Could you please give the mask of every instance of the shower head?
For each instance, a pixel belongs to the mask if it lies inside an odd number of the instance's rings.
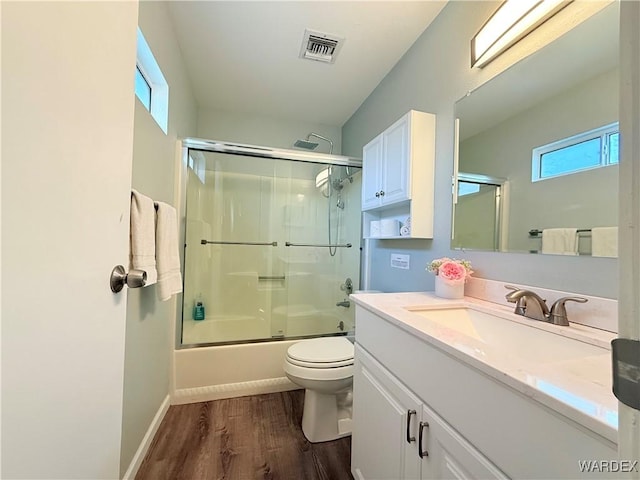
[[[311,142],[307,140],[302,140],[298,139],[294,144],[294,146],[298,148],[310,150],[314,150],[320,144],[313,142]]]
[[[329,154],[332,154],[333,148],[333,142],[328,138],[318,134],[312,132],[307,135],[306,140],[297,140],[294,144],[295,147],[309,150],[313,150],[320,144],[310,141],[310,138],[313,137],[327,141],[330,145],[330,149]]]

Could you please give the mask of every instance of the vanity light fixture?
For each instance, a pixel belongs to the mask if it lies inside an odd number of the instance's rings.
[[[569,4],[573,0],[506,0],[489,19],[471,41],[471,67],[483,67],[496,57]]]

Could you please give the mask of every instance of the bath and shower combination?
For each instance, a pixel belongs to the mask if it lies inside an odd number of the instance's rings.
[[[359,270],[361,161],[331,154],[311,153],[202,141],[189,150],[186,187],[184,285],[180,346],[225,345],[344,334],[353,329],[353,309],[335,304],[344,298],[340,288],[346,278],[358,278]],[[328,141],[332,153],[333,141],[311,132],[303,145],[307,151],[318,146],[310,138],[315,137]],[[192,314],[193,306],[199,303],[206,311],[204,321]]]

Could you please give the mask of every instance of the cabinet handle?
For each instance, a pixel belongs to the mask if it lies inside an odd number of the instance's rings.
[[[415,441],[415,437],[410,435],[410,431],[411,417],[417,413],[416,410],[408,410],[407,413],[406,437],[407,444]]]
[[[376,192],[375,195],[378,199],[380,196],[380,192]]]
[[[428,456],[428,451],[426,450],[422,451],[423,439],[423,433],[425,428],[429,428],[429,423],[427,422],[420,422],[419,425],[419,430],[418,449],[418,453],[420,458],[423,458]]]
[[[385,192],[384,191],[380,191],[380,195],[382,198],[385,194]]]

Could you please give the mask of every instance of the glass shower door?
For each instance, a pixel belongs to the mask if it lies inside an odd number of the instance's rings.
[[[349,290],[358,285],[360,258],[360,226],[361,178],[359,169],[347,169],[343,167],[309,164],[308,171],[303,178],[294,179],[289,183],[288,198],[285,202],[283,222],[282,226],[286,236],[284,261],[287,280],[286,298],[282,299],[282,305],[274,311],[274,323],[281,328],[283,336],[290,338],[324,335],[344,334],[353,329],[355,318],[355,307],[348,299]]]
[[[185,268],[182,345],[241,343],[344,333],[353,326],[353,306],[337,306],[348,296],[340,288],[349,276],[357,286],[359,268],[360,208],[359,172],[332,166],[331,177],[324,182],[318,174],[327,169],[327,165],[208,152],[192,152],[187,185]],[[330,251],[327,245],[352,244],[351,248],[334,246]],[[329,226],[333,238],[329,242]]]

